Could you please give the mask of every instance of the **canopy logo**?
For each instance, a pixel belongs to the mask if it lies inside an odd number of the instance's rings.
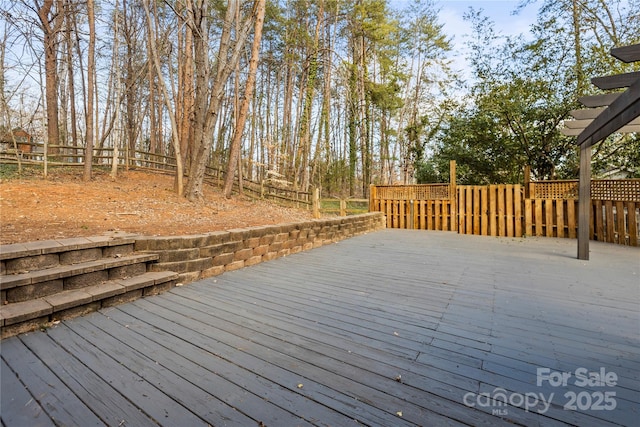
[[[596,371],[591,371],[583,367],[578,368],[573,371],[553,371],[549,368],[539,367],[536,373],[536,386],[557,388],[561,387],[574,389],[566,391],[563,395],[564,399],[562,402],[553,402],[556,393],[528,392],[523,393],[509,392],[503,388],[497,387],[490,392],[475,393],[470,391],[463,396],[463,402],[466,406],[490,409],[493,415],[504,416],[508,414],[508,406],[521,408],[528,412],[535,411],[540,414],[547,413],[552,403],[562,406],[564,410],[578,410],[582,411],[593,410],[613,410],[617,407],[616,392],[606,389],[617,386],[618,378],[616,372],[608,371],[603,367]],[[574,390],[577,389],[588,388],[588,390]]]
[[[555,393],[550,393],[548,400],[543,393],[528,392],[523,394],[519,393],[508,393],[505,389],[497,387],[491,392],[485,392],[477,394],[470,392],[466,393],[463,398],[464,405],[471,407],[491,408],[493,415],[503,416],[508,414],[507,406],[518,407],[524,408],[528,412],[534,409],[541,414],[547,412]]]

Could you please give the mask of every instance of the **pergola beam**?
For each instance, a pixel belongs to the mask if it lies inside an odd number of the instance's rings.
[[[640,116],[640,78],[623,93],[616,97],[616,99],[579,135],[577,142],[578,145],[588,144],[590,146],[604,139],[621,128]]]
[[[564,125],[566,128],[573,129],[584,130],[587,126],[593,122],[593,119],[585,119],[581,120],[568,120],[564,121]]]
[[[590,108],[597,107],[604,107],[608,106],[614,102],[620,95],[620,93],[609,93],[605,94],[586,96],[578,98],[578,101],[585,106]]]
[[[594,119],[607,108],[605,107],[601,107],[597,108],[591,108],[576,110],[571,110],[570,113],[571,116],[578,120],[589,119]]]
[[[583,130],[587,128],[595,119],[582,119],[580,120],[565,120],[563,123],[565,127],[571,129]],[[617,131],[619,133],[624,133],[637,132],[637,129],[634,128],[635,126],[640,125],[640,116],[630,122],[622,128]]]
[[[622,46],[624,47],[612,48],[609,53],[616,58],[626,63],[640,61],[640,44],[634,44],[636,45]]]
[[[566,127],[560,130],[561,134],[568,136],[579,136],[584,130],[584,128],[574,128]],[[626,125],[619,129],[616,133],[640,133],[640,125]],[[565,121],[565,125],[567,124]]]
[[[640,72],[632,72],[623,74],[599,77],[592,78],[590,82],[597,87],[603,90],[610,90],[624,88],[631,86],[636,80],[640,79]]]

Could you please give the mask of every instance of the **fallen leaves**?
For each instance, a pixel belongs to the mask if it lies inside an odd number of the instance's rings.
[[[48,180],[36,178],[3,180],[0,189],[0,207],[3,217],[0,227],[0,244],[4,244],[105,234],[130,233],[152,236],[187,235],[255,226],[307,220],[312,218],[311,211],[283,207],[267,201],[257,201],[236,195],[231,199],[226,199],[219,189],[206,185],[204,203],[193,203],[173,193],[173,176],[137,171],[120,172],[116,181],[112,181],[108,173],[96,170],[93,180],[87,183],[81,181],[82,171],[53,169]]]

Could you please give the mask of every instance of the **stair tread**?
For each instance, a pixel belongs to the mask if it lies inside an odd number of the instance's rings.
[[[0,306],[0,325],[3,326],[30,320],[39,317],[53,313],[53,307],[49,303],[42,299],[35,299],[27,301]]]
[[[10,325],[29,320],[70,308],[79,306],[144,287],[160,284],[177,279],[179,274],[169,271],[162,272],[148,272],[141,275],[125,279],[116,279],[79,289],[67,290],[51,295],[27,301],[7,304],[0,307],[0,326]]]
[[[28,256],[32,256],[90,248],[115,246],[131,244],[135,243],[135,239],[129,238],[116,238],[108,236],[98,236],[94,237],[81,237],[53,240],[47,240],[23,243],[0,245],[0,260],[13,259]]]
[[[0,289],[4,290],[20,286],[38,283],[49,280],[53,280],[91,272],[133,264],[151,261],[155,261],[159,258],[157,254],[136,254],[113,258],[104,258],[96,260],[67,265],[62,265],[45,269],[16,274],[0,276]]]

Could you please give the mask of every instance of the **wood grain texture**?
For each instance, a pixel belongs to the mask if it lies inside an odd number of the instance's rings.
[[[168,292],[67,321],[45,331],[15,337],[2,341],[3,426],[68,424],[97,425],[198,425],[336,426],[515,425],[634,425],[640,400],[640,344],[636,329],[639,303],[637,249],[592,241],[593,259],[587,264],[574,259],[575,243],[567,239],[468,236],[442,231],[384,230],[207,279]],[[602,367],[617,374],[616,399],[615,411],[564,411],[565,392],[603,391],[597,387],[535,385],[538,367],[565,372],[584,367],[594,371]],[[554,393],[553,404],[544,414],[514,404],[499,416],[491,408],[465,405],[464,397],[493,392],[498,387],[510,394]],[[5,391],[33,406],[15,405],[5,412]]]

